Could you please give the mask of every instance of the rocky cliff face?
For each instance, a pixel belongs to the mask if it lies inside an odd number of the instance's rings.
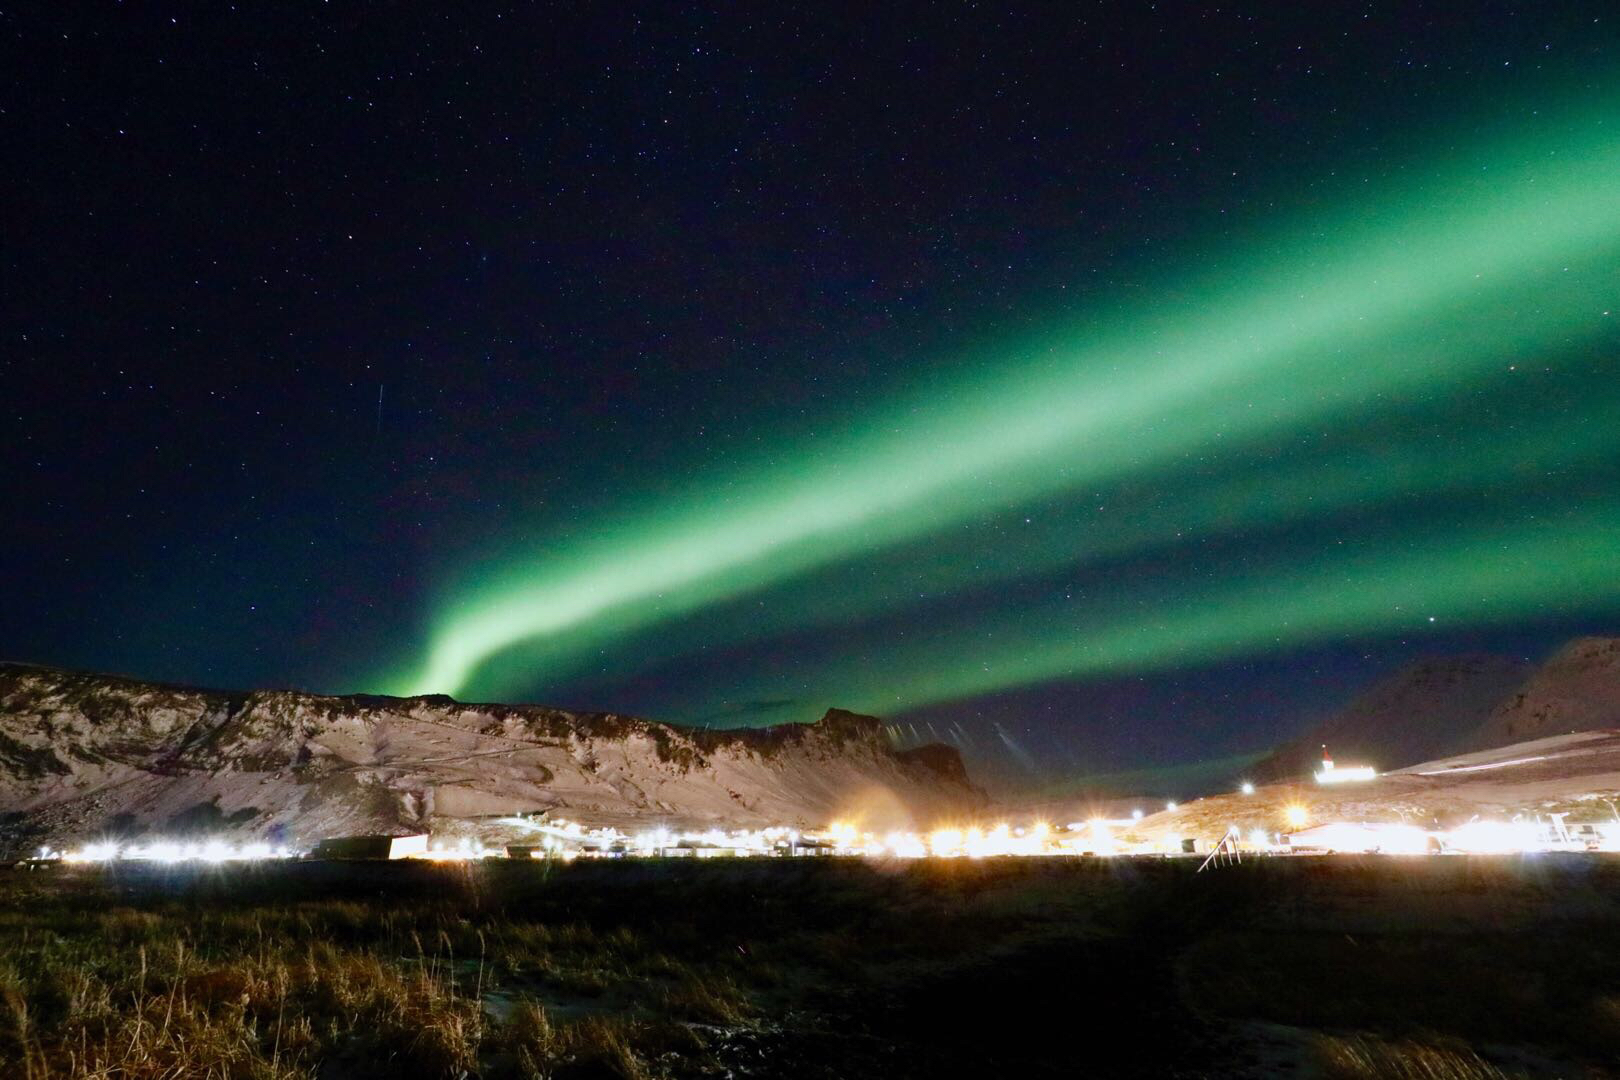
[[[157,833],[212,831],[306,843],[327,835],[419,829],[519,812],[551,809],[574,820],[617,825],[820,825],[840,817],[865,818],[875,826],[894,827],[969,812],[983,802],[949,747],[903,754],[892,750],[877,719],[832,709],[819,723],[730,732],[700,732],[615,714],[573,713],[540,707],[466,704],[447,698],[330,697],[279,691],[215,692],[5,663],[0,675],[0,848],[82,840],[100,830]]]
[[[1588,637],[1574,640],[1551,657],[1518,690],[1507,697],[1491,713],[1476,735],[1475,744],[1480,748],[1580,731],[1620,727],[1620,638]]]
[[[1435,658],[1414,663],[1371,686],[1323,723],[1285,745],[1252,769],[1257,778],[1274,779],[1303,775],[1319,767],[1323,743],[1342,764],[1367,764],[1386,771],[1479,747],[1478,731],[1493,709],[1526,680],[1534,669],[1531,664],[1510,658],[1482,655]]]
[[[1620,638],[1585,637],[1569,643],[1540,665],[1498,656],[1445,657],[1416,662],[1373,686],[1322,724],[1280,748],[1252,770],[1265,780],[1297,776],[1315,768],[1324,742],[1341,764],[1372,764],[1383,772],[1430,760],[1569,733],[1620,728]]]

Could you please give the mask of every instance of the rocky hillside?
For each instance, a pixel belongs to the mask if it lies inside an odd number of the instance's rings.
[[[1481,746],[1478,733],[1492,711],[1529,678],[1534,665],[1510,658],[1484,655],[1436,658],[1413,663],[1373,685],[1318,726],[1286,744],[1251,769],[1255,777],[1266,780],[1301,776],[1319,767],[1324,743],[1337,761],[1347,764],[1369,764],[1384,772]]]
[[[14,851],[44,842],[78,841],[101,830],[150,834],[210,831],[304,843],[329,835],[457,827],[490,816],[547,809],[586,822],[626,825],[820,825],[845,816],[891,827],[972,811],[983,801],[949,747],[899,753],[891,748],[878,720],[833,709],[817,723],[732,732],[700,732],[614,714],[568,712],[533,706],[464,704],[445,697],[330,697],[280,691],[218,692],[0,663],[0,846]]]
[[[1520,687],[1494,709],[1475,736],[1474,745],[1481,748],[1579,731],[1620,727],[1620,638],[1588,637],[1576,639],[1554,654]]]

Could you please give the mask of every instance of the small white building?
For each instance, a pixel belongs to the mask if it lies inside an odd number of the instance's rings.
[[[1315,779],[1319,784],[1330,785],[1368,781],[1377,778],[1376,770],[1371,766],[1354,766],[1336,767],[1324,743],[1321,769],[1315,773]]]

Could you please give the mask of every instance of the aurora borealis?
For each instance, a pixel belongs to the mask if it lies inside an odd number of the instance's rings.
[[[838,583],[779,605],[742,633],[880,618],[912,604],[948,604],[952,594],[1129,554],[1276,530],[1385,504],[1414,523],[1370,544],[1348,527],[1349,546],[1270,551],[1260,565],[1202,580],[1157,573],[1104,602],[1066,597],[952,628],[948,620],[886,650],[881,664],[832,652],[812,674],[861,708],[888,712],[1057,677],[1176,664],[1337,634],[1397,631],[1421,616],[1456,622],[1501,619],[1519,612],[1600,609],[1620,601],[1620,586],[1610,573],[1620,508],[1577,504],[1517,521],[1512,496],[1553,476],[1604,468],[1620,444],[1618,400],[1598,394],[1502,431],[1394,424],[1366,460],[1311,461],[1313,441],[1448,397],[1512,395],[1521,361],[1615,340],[1609,313],[1620,277],[1620,141],[1595,117],[1558,139],[1498,142],[1406,191],[1380,191],[1228,259],[1202,281],[1162,286],[1197,302],[1120,306],[1104,324],[1053,333],[1050,344],[915,392],[809,453],[778,447],[756,470],[710,480],[572,550],[541,551],[496,570],[438,614],[426,665],[399,693],[510,694],[503,663],[525,680],[644,626],[775,589],[794,597],[796,582],[827,570]],[[1439,500],[1467,506],[1484,492],[1501,497],[1502,507],[1471,511],[1440,537],[1413,507]],[[766,700],[793,692],[781,679],[746,674],[724,694]],[[1088,505],[1145,485],[1159,490],[1155,499],[1088,520]],[[1028,514],[1063,522],[999,540],[986,532]]]
[[[1620,21],[1601,3],[1528,11],[1494,1],[1475,8],[974,8],[485,10],[293,15],[47,11],[12,24],[34,60],[16,79],[18,174],[5,250],[10,534],[1,549],[0,657],[205,685],[532,701],[719,726],[811,720],[831,705],[869,712],[1034,763],[1115,769],[1256,751],[1413,657],[1479,651],[1542,655],[1574,633],[1620,633],[1620,53]]]

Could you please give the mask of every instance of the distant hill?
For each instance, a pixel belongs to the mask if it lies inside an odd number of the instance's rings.
[[[1474,737],[1474,748],[1483,748],[1580,731],[1620,727],[1620,638],[1582,637],[1569,643],[1541,665],[1527,681],[1493,709]]]
[[[1425,828],[1451,828],[1475,818],[1506,820],[1518,815],[1546,820],[1546,814],[1568,814],[1570,824],[1612,822],[1620,799],[1620,731],[1599,729],[1539,738],[1421,763],[1384,774],[1369,782],[1326,787],[1309,782],[1262,784],[1250,795],[1232,792],[1181,802],[1176,809],[1147,814],[1140,823],[1121,832],[1123,838],[1164,842],[1196,837],[1206,850],[1231,827],[1277,832],[1288,828],[1292,809],[1303,813],[1307,823],[1356,822],[1403,822]]]
[[[572,712],[536,706],[461,703],[447,697],[324,696],[284,691],[221,692],[16,664],[0,664],[0,852],[51,843],[80,842],[104,829],[126,834],[207,833],[308,842],[330,835],[439,829],[526,811],[551,810],[575,820],[634,828],[656,824],[695,826],[825,825],[840,816],[891,829],[971,812],[985,802],[951,747],[932,746],[901,752],[892,747],[878,719],[832,709],[817,723],[717,732],[686,729],[623,715]]]
[[[1529,679],[1535,667],[1527,662],[1489,654],[1428,659],[1411,664],[1370,687],[1320,725],[1284,745],[1252,767],[1252,773],[1258,780],[1278,780],[1301,775],[1319,767],[1323,743],[1340,764],[1366,764],[1387,771],[1483,746],[1482,729],[1495,710]],[[1492,745],[1514,741],[1511,735]]]
[[[1134,769],[1070,776],[1037,789],[1031,796],[1056,801],[1077,797],[1148,797],[1183,798],[1215,791],[1227,790],[1241,778],[1247,776],[1265,753],[1245,753],[1210,759]]]

